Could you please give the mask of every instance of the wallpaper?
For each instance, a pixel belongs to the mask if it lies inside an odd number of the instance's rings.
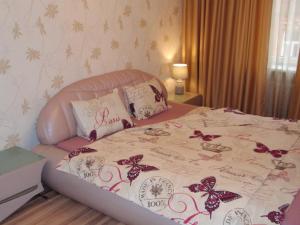
[[[36,120],[41,109],[52,96],[65,86],[77,80],[102,73],[128,68],[137,68],[156,75],[163,80],[168,80],[170,73],[169,67],[170,63],[177,60],[176,53],[178,53],[181,28],[181,0],[21,0],[0,0],[0,149],[6,148],[17,145],[27,148],[31,148],[38,143],[35,132]]]

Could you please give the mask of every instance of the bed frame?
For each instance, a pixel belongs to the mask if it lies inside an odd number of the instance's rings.
[[[117,87],[122,98],[123,95],[122,86],[133,85],[155,78],[154,76],[138,70],[123,70],[93,77],[76,82],[66,87],[53,97],[42,110],[39,116],[37,126],[37,135],[41,144],[35,147],[34,151],[46,157],[48,161],[47,162],[43,172],[42,179],[48,186],[57,191],[88,206],[100,211],[129,225],[175,225],[178,224],[164,217],[154,213],[130,201],[123,199],[117,195],[101,189],[95,185],[82,180],[75,176],[56,170],[57,164],[65,157],[66,152],[60,148],[54,147],[57,143],[70,138],[76,136],[76,123],[73,115],[70,101],[79,100],[85,100],[105,95]],[[299,225],[300,194],[298,194],[293,203],[293,207],[288,212],[288,220],[282,225]],[[159,81],[166,96],[168,95],[165,88]],[[125,98],[121,99],[125,104]]]
[[[116,195],[107,191],[101,189],[95,185],[79,179],[76,177],[56,170],[56,165],[65,157],[66,152],[56,147],[55,144],[66,139],[76,136],[76,123],[73,115],[70,101],[79,100],[85,100],[105,95],[110,92],[115,88],[119,88],[119,93],[123,96],[122,86],[134,85],[154,78],[154,76],[138,70],[122,70],[97,76],[76,82],[66,87],[53,97],[42,110],[39,116],[37,126],[37,134],[41,144],[35,147],[34,151],[39,154],[45,156],[48,160],[43,172],[42,179],[48,186],[62,194],[67,196],[123,222],[123,223],[131,225],[175,225],[176,223],[162,216],[156,214]],[[158,79],[166,96],[168,92]],[[121,99],[125,104],[125,98]]]

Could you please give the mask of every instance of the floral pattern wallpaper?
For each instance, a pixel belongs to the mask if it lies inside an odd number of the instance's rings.
[[[77,80],[102,73],[128,68],[140,69],[154,74],[163,80],[168,80],[170,73],[169,64],[176,61],[179,48],[181,29],[181,18],[182,0],[21,0],[0,0],[0,138],[0,150],[16,145],[31,149],[38,142],[35,132],[36,120],[41,109],[52,96],[65,86]]]

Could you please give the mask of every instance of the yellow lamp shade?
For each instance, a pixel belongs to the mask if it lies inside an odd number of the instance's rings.
[[[188,73],[187,64],[173,64],[172,71],[173,69],[172,77],[177,80],[183,80],[187,79],[188,75]]]

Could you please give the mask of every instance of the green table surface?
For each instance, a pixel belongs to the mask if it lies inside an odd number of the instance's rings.
[[[43,159],[45,158],[41,156],[32,152],[19,147],[14,147],[1,151],[0,152],[0,175],[10,172],[17,169],[33,163]]]

